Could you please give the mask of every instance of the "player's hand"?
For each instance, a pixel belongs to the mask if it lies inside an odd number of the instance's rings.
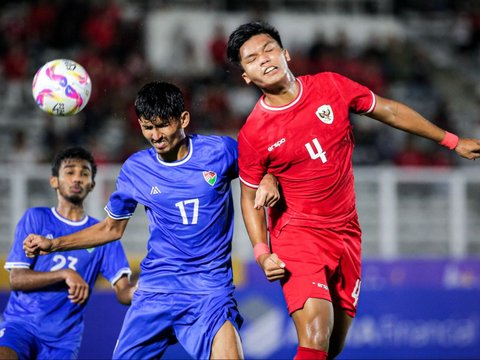
[[[138,289],[138,280],[134,285],[129,288],[129,293],[130,303],[132,299],[134,294]]]
[[[130,281],[127,275],[123,275],[114,285],[114,290],[116,294],[117,299],[121,304],[128,305],[132,304],[132,299],[135,292],[138,288],[138,280],[134,283]]]
[[[34,257],[37,255],[44,255],[49,253],[52,245],[50,240],[46,237],[34,234],[29,234],[24,240],[23,244],[23,248],[27,257]]]
[[[254,208],[258,210],[264,207],[273,207],[277,203],[280,198],[280,194],[278,184],[276,177],[272,175],[267,173],[263,178],[258,187],[255,198]]]
[[[266,276],[269,281],[273,281],[281,279],[285,276],[286,272],[285,268],[286,266],[284,262],[278,258],[277,254],[273,253],[271,254],[266,254],[262,255],[258,258],[258,262],[262,268]]]
[[[89,286],[82,277],[75,271],[71,269],[63,269],[64,276],[66,285],[68,286],[68,297],[72,303],[81,304],[85,303],[88,298],[89,294]]]
[[[471,160],[474,160],[480,157],[480,140],[474,139],[464,138],[460,138],[455,150],[458,154],[464,158]]]

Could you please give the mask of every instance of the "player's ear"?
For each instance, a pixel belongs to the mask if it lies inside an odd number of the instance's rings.
[[[90,191],[92,191],[94,188],[96,184],[94,180],[93,179],[90,185],[89,190]]]
[[[290,54],[289,54],[288,50],[284,49],[283,48],[283,52],[286,60],[289,61],[291,60]]]
[[[242,75],[242,77],[247,85],[248,85],[252,82],[251,80],[245,72],[243,72]]]
[[[50,179],[50,185],[54,190],[58,189],[58,177],[56,176],[51,176]]]
[[[190,119],[190,113],[188,111],[184,111],[181,115],[180,118],[180,122],[183,129],[184,129],[189,125]]]

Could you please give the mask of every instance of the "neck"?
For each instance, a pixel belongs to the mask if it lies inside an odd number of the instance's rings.
[[[56,208],[57,213],[61,215],[63,217],[69,220],[74,221],[79,221],[85,217],[85,212],[83,206],[83,204],[73,204],[69,202],[63,201],[65,202],[59,202]]]
[[[173,162],[181,160],[185,158],[188,154],[189,147],[188,149],[189,140],[187,136],[185,136],[174,148],[173,150],[167,153],[163,154],[158,154],[158,156],[162,161],[167,162]]]
[[[263,92],[265,96],[265,101],[268,105],[275,106],[282,106],[287,104],[293,101],[297,96],[299,92],[299,87],[298,83],[292,73],[289,73],[286,79],[286,81],[278,85],[277,87],[269,89],[264,89]]]

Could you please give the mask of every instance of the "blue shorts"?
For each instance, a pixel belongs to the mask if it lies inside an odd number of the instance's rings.
[[[36,328],[26,323],[13,321],[6,321],[0,324],[0,346],[10,348],[16,352],[20,360],[27,359],[77,359],[80,346],[80,340],[77,342],[70,341],[66,342],[61,339],[57,339],[53,341],[47,341],[39,338],[39,333],[41,329]]]
[[[220,328],[226,321],[230,321],[238,332],[243,320],[238,311],[236,302],[233,296],[233,290],[228,289],[208,294],[178,294],[149,292],[137,290],[134,294],[132,304],[126,314],[113,356],[114,359],[143,359],[160,358],[169,345],[179,342],[192,357],[198,359],[209,359],[214,337]]]

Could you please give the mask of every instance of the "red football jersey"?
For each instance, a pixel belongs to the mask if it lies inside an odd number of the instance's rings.
[[[295,100],[284,106],[276,107],[267,105],[262,95],[239,133],[239,158],[240,180],[249,187],[257,187],[266,172],[276,176],[281,186],[283,203],[270,209],[270,224],[272,230],[286,223],[319,227],[330,227],[345,223],[356,214],[352,154],[354,142],[349,112],[360,114],[372,112],[375,106],[375,95],[368,88],[338,74],[325,72],[318,74],[298,77],[299,93]]]

